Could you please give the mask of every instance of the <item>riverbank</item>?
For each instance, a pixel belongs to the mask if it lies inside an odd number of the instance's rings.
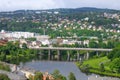
[[[88,60],[81,62],[77,62],[76,64],[82,72],[89,73],[93,73],[98,74],[104,76],[116,77],[120,78],[120,73],[115,73],[111,70],[109,64],[110,66],[110,60],[106,57],[100,57],[102,58],[97,58]]]
[[[93,74],[89,76],[88,79],[89,80],[120,80],[119,78],[115,78],[111,77],[101,76]]]
[[[12,80],[28,80],[24,77],[26,76],[19,75],[15,73],[10,72],[2,70],[0,70],[0,74],[5,74]]]
[[[18,66],[17,65],[4,62],[1,62],[0,60],[0,74],[4,74],[8,76],[10,80],[27,80],[27,79],[21,71],[20,71]],[[1,80],[1,79],[0,78],[0,80]]]

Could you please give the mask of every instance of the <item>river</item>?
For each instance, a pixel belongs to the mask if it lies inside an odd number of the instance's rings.
[[[81,72],[73,62],[65,62],[51,61],[31,61],[33,62],[28,62],[23,65],[26,67],[30,67],[28,68],[34,69],[38,71],[45,72],[53,73],[53,71],[57,69],[58,71],[59,69],[60,73],[67,77],[68,77],[69,73],[72,72],[75,74],[77,80],[120,80],[120,79],[116,78],[106,77],[102,77],[97,75],[91,74],[93,75],[87,75]]]

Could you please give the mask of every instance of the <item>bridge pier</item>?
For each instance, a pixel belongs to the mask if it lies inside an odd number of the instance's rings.
[[[88,61],[89,57],[89,52],[87,52],[86,58]]]
[[[88,60],[89,58],[89,52],[88,51],[85,55],[84,53],[84,59]]]
[[[77,53],[77,59],[75,60],[79,61],[80,59],[80,55],[78,50]]]
[[[42,54],[40,50],[39,54],[39,58],[41,61],[42,57]]]
[[[108,53],[110,52],[106,52],[106,55],[110,54]]]
[[[48,60],[51,60],[52,55],[51,57],[51,52],[52,51],[48,50]]]
[[[70,54],[68,50],[67,53],[67,61],[70,61]]]
[[[61,57],[60,50],[57,50],[58,60],[59,62],[61,59]]]
[[[85,54],[80,54],[79,61],[82,62],[85,58]]]
[[[96,54],[98,58],[99,56],[99,52],[97,50]]]

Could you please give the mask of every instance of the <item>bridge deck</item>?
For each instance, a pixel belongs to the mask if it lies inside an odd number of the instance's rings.
[[[37,48],[33,47],[29,49],[33,49],[46,50],[79,50],[92,51],[112,51],[112,49],[108,49],[98,48],[73,48],[61,47],[41,47]]]

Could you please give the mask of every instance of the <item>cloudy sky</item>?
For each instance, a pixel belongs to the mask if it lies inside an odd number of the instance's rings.
[[[103,8],[116,9],[120,10],[120,0],[0,0],[0,11],[10,11],[22,9],[33,9],[31,10],[38,9],[45,9],[60,8],[72,8],[87,7],[92,7]]]

